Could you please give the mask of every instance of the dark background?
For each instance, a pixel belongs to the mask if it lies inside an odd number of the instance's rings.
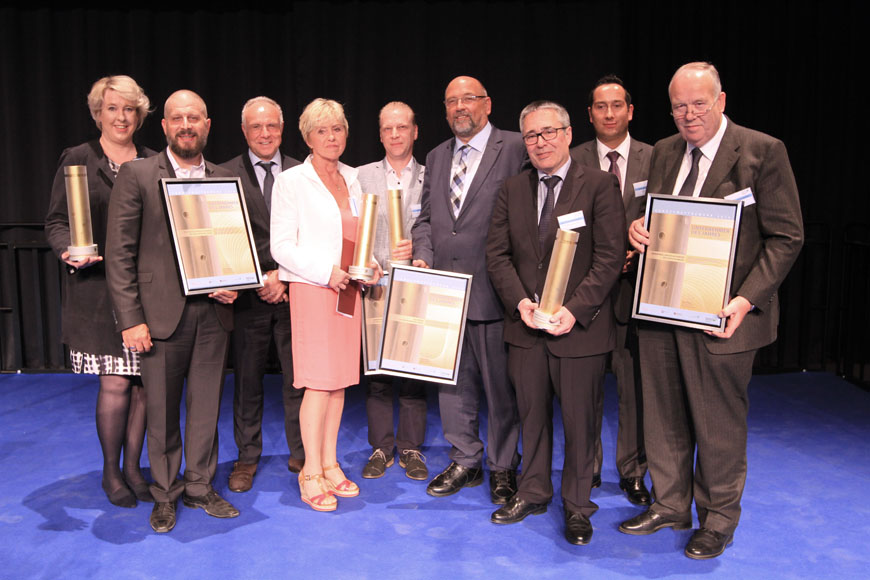
[[[64,363],[54,355],[55,296],[40,297],[38,320],[29,322],[28,285],[35,281],[53,290],[54,278],[40,258],[22,258],[21,249],[36,253],[57,160],[62,149],[99,135],[86,107],[86,95],[93,81],[108,74],[130,74],[147,92],[155,108],[136,140],[157,150],[166,145],[159,123],[165,98],[179,88],[193,89],[205,99],[213,123],[205,158],[220,163],[244,151],[239,109],[248,98],[263,94],[278,100],[285,112],[284,152],[301,159],[307,154],[297,128],[298,113],[315,96],[343,102],[351,131],[343,162],[357,166],[383,157],[377,133],[378,109],[389,100],[404,100],[416,110],[420,131],[417,158],[450,136],[441,102],[447,81],[462,73],[480,78],[493,100],[492,123],[516,131],[519,110],[530,101],[544,97],[564,103],[573,117],[575,145],[593,137],[586,111],[587,93],[596,79],[609,72],[622,76],[636,105],[631,136],[650,143],[676,132],[668,113],[667,84],[676,67],[691,60],[709,60],[718,67],[727,97],[726,112],[735,122],[774,135],[786,143],[798,183],[807,233],[806,248],[783,288],[783,312],[779,343],[763,352],[757,364],[774,369],[829,368],[850,376],[865,377],[870,343],[866,337],[870,228],[868,193],[856,183],[859,166],[858,121],[866,94],[858,91],[858,79],[866,76],[865,20],[858,17],[858,2],[496,2],[284,2],[280,10],[238,10],[153,8],[137,10],[53,10],[30,4],[0,8],[0,243],[17,257],[4,258],[0,314],[4,366],[49,367]],[[31,323],[43,327],[42,336],[27,337]]]

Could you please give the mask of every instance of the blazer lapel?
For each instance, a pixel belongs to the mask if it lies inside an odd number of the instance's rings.
[[[720,144],[699,194],[700,197],[717,197],[716,192],[739,158],[739,142],[734,136],[732,129],[733,123],[729,122]]]
[[[532,168],[529,172],[529,181],[528,194],[525,199],[520,214],[523,218],[527,232],[527,239],[532,240],[535,247],[536,256],[541,257],[540,246],[538,242],[538,210],[537,205],[538,189],[539,185],[538,180],[538,173],[536,169]]]
[[[556,222],[553,227],[544,243],[544,253],[543,258],[551,254],[558,230],[558,216],[564,215],[570,212],[577,204],[577,200],[581,193],[583,186],[582,176],[584,171],[583,167],[576,163],[572,163],[560,192],[554,208],[553,218]]]
[[[266,206],[264,196],[260,188],[254,167],[247,152],[242,154],[242,163],[249,182],[253,191],[249,192],[245,192],[246,202],[249,212],[255,212],[259,215],[259,219],[268,224],[270,220],[269,212]]]
[[[492,169],[500,153],[503,143],[499,130],[493,127],[492,132],[488,141],[477,169],[475,173],[474,178],[468,189],[461,207],[459,217],[465,213],[467,207],[471,202],[487,178],[488,174]]]

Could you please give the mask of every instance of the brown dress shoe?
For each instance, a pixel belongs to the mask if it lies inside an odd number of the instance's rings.
[[[228,487],[230,491],[237,492],[245,492],[251,490],[254,475],[257,469],[257,464],[245,464],[237,461],[233,466],[233,470],[229,477]]]

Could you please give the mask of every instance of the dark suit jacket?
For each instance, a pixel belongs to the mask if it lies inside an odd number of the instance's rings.
[[[730,296],[743,296],[757,308],[746,316],[741,325],[730,339],[706,338],[706,346],[712,354],[725,354],[743,352],[762,347],[775,341],[779,314],[777,291],[799,253],[803,242],[803,225],[797,188],[784,143],[763,133],[739,126],[729,119],[723,138],[700,192],[701,197],[721,198],[750,187],[756,203],[743,208],[737,247],[737,253]],[[648,193],[672,194],[687,143],[678,134],[657,142],[651,158]]]
[[[623,179],[623,189],[622,196],[625,212],[626,222],[630,224],[634,220],[643,216],[645,205],[645,196],[635,196],[634,184],[646,180],[648,175],[650,159],[654,147],[630,137],[629,152],[626,175]],[[614,314],[618,322],[626,325],[630,318],[636,282],[637,262],[635,258],[629,271],[620,276],[615,288],[614,305]],[[571,154],[573,159],[584,166],[600,169],[597,148],[597,141],[593,139],[572,149]]]
[[[175,252],[158,179],[175,176],[165,149],[156,156],[124,164],[117,177],[109,207],[109,223],[106,254],[107,278],[118,330],[120,331],[146,322],[153,338],[168,339],[177,326],[186,303],[176,263]],[[214,302],[216,311],[223,329],[232,330],[232,306]],[[232,177],[230,172],[206,161],[206,176],[211,177]]]
[[[451,138],[430,151],[426,158],[424,182],[421,199],[421,212],[412,230],[413,258],[424,260],[431,268],[473,275],[467,319],[485,321],[497,320],[503,318],[503,309],[487,274],[485,253],[486,237],[498,191],[505,179],[519,174],[528,159],[520,133],[503,131],[493,127],[478,168],[469,187],[458,218],[454,218],[450,199],[449,184],[455,139]]]
[[[491,280],[505,306],[505,341],[512,345],[528,349],[543,338],[551,354],[561,357],[587,356],[609,352],[615,346],[615,329],[611,312],[610,294],[624,263],[625,245],[625,219],[616,177],[606,172],[572,163],[554,208],[554,217],[583,210],[586,225],[577,230],[580,235],[566,291],[564,305],[578,321],[568,334],[558,337],[530,328],[521,320],[517,306],[522,299],[542,295],[557,228],[553,229],[545,243],[546,251],[542,256],[538,239],[537,208],[538,175],[534,168],[506,181],[499,193],[487,239],[486,256]]]
[[[122,356],[122,341],[116,330],[106,279],[105,261],[63,276],[62,341],[74,349],[89,353]],[[105,257],[109,201],[115,179],[98,139],[64,150],[60,157],[52,188],[49,209],[45,221],[46,239],[59,259],[71,243],[65,181],[63,167],[71,165],[86,165],[93,238],[100,255]],[[156,155],[155,151],[141,146],[136,148],[139,157],[148,157]]]

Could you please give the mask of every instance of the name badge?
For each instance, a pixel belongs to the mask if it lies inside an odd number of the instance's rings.
[[[421,211],[421,204],[411,204],[410,206],[410,210],[411,216],[415,218],[418,217]]]
[[[725,199],[732,200],[738,200],[743,202],[743,206],[747,207],[754,204],[755,200],[751,188],[745,188],[745,189],[729,195],[725,197]]]
[[[568,214],[565,214],[558,217],[559,228],[565,230],[572,230],[586,226],[584,215],[582,210]]]
[[[637,182],[633,184],[634,192],[635,197],[642,197],[646,195],[647,186],[648,182],[646,179],[645,181]]]
[[[359,209],[357,204],[357,200],[355,198],[351,197],[349,200],[351,212],[353,217],[359,217]]]

